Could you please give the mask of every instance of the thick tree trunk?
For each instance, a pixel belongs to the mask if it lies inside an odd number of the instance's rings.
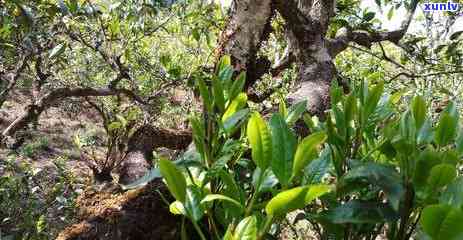
[[[319,1],[307,0],[259,0],[247,0],[243,1],[236,1],[227,27],[222,36],[218,51],[219,55],[228,54],[232,56],[236,70],[247,70],[247,88],[255,82],[265,73],[272,73],[271,64],[267,59],[257,58],[259,49],[263,41],[267,39],[272,30],[270,24],[276,9],[286,21],[289,52],[298,67],[297,83],[295,88],[288,96],[289,103],[293,103],[304,100],[308,100],[307,108],[310,113],[320,115],[329,106],[329,89],[336,73],[325,37],[330,19],[334,13],[334,0]],[[291,65],[285,63],[286,68]]]
[[[219,46],[216,51],[217,58],[226,55],[231,55],[235,70],[240,71],[247,71],[246,89],[254,83],[271,68],[271,63],[268,59],[262,58],[258,58],[257,54],[263,41],[267,40],[271,31],[271,20],[274,14],[274,10],[272,4],[272,0],[239,0],[232,3],[231,15],[226,29],[223,31],[219,41]]]
[[[146,174],[152,165],[152,154],[154,149],[161,147],[180,150],[186,148],[192,142],[191,132],[182,130],[166,129],[162,129],[156,128],[150,125],[145,125],[137,130],[133,135],[129,141],[127,154],[121,163],[120,169],[118,171],[120,176],[119,183],[124,184],[130,184]]]

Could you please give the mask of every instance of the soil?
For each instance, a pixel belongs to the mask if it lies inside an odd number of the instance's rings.
[[[164,184],[160,181],[155,181],[140,189],[129,191],[122,193],[113,193],[116,189],[112,186],[104,186],[102,190],[97,190],[93,187],[86,189],[77,200],[78,210],[78,216],[81,222],[68,227],[58,235],[57,240],[110,240],[149,240],[169,240],[178,239],[178,234],[177,229],[180,229],[181,218],[175,216],[170,213],[167,204],[162,199],[161,194],[170,201],[170,195]]]

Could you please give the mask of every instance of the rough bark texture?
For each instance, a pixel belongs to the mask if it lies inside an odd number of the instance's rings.
[[[149,125],[145,125],[137,130],[131,138],[128,144],[128,149],[126,157],[122,161],[119,171],[120,178],[119,179],[119,183],[124,184],[128,184],[133,182],[146,174],[151,166],[152,157],[152,153],[156,148],[163,147],[171,149],[185,149],[192,142],[191,132],[187,131],[170,129],[160,129]]]
[[[297,83],[295,89],[287,96],[290,103],[307,100],[309,113],[321,116],[329,105],[329,88],[336,75],[336,71],[333,61],[337,54],[348,48],[350,41],[369,48],[374,42],[389,41],[397,43],[403,38],[409,26],[419,0],[412,0],[402,25],[398,30],[387,32],[373,32],[341,30],[335,39],[329,39],[325,36],[329,27],[330,20],[335,14],[336,0],[261,0],[236,0],[234,4],[229,23],[222,35],[222,40],[218,50],[219,55],[228,54],[232,56],[237,70],[248,70],[248,88],[264,74],[278,72],[295,62],[298,67]],[[276,10],[285,19],[288,43],[288,57],[279,63],[271,65],[268,60],[257,57],[261,42],[267,39],[268,34],[272,31],[269,23]],[[250,95],[250,99],[259,101],[262,97]],[[266,93],[264,99],[270,94]]]
[[[274,14],[272,4],[272,0],[240,0],[235,1],[231,10],[230,17],[227,27],[222,33],[216,53],[217,57],[225,55],[231,55],[236,71],[247,71],[246,89],[255,82],[270,69],[271,63],[266,59],[256,57],[261,45],[268,37],[271,31],[270,21]]]

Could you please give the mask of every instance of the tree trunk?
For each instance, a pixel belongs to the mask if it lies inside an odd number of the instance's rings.
[[[119,175],[119,183],[124,184],[130,184],[146,174],[148,172],[152,165],[153,150],[157,148],[162,147],[181,150],[186,148],[192,142],[191,132],[187,131],[170,129],[162,129],[156,128],[150,125],[145,125],[138,129],[132,136],[129,141],[127,154],[121,163],[121,165],[118,171]]]
[[[307,110],[312,114],[321,115],[329,105],[329,89],[336,74],[336,70],[332,60],[325,37],[330,19],[334,14],[334,0],[319,1],[307,0],[276,0],[272,1],[266,0],[248,0],[244,1],[235,1],[227,28],[222,34],[221,42],[218,49],[219,55],[226,54],[231,55],[236,70],[247,70],[247,88],[255,82],[264,74],[272,71],[270,61],[257,57],[260,46],[268,37],[272,30],[270,24],[276,10],[282,15],[286,22],[289,53],[295,56],[295,60],[298,67],[297,83],[295,88],[288,96],[288,102],[293,103],[304,100],[308,101]],[[285,64],[286,68],[291,65]]]
[[[274,11],[271,0],[238,0],[233,3],[230,12],[230,18],[226,29],[222,32],[216,52],[218,58],[224,55],[230,55],[236,71],[247,71],[246,89],[258,80],[264,74],[270,69],[271,63],[268,59],[262,58],[258,58],[257,54],[262,43],[267,40],[271,31],[271,20],[274,14]]]

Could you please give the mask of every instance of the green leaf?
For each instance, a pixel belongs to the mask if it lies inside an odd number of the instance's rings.
[[[434,191],[436,186],[437,187],[443,187],[452,182],[456,177],[456,168],[452,165],[444,163],[445,164],[439,164],[435,166],[431,169],[430,174],[428,179],[428,183],[430,187],[431,190]]]
[[[171,193],[175,198],[177,200],[183,203],[186,199],[186,181],[184,176],[180,170],[169,160],[165,159],[160,159],[159,162],[159,166],[161,173],[165,180],[168,188]]]
[[[153,180],[161,177],[161,173],[159,169],[158,168],[154,168],[152,169],[151,169],[142,177],[131,183],[126,185],[120,184],[123,190],[127,190],[139,188],[144,186]]]
[[[375,111],[384,89],[384,82],[379,82],[368,94],[366,98],[365,104],[363,108],[363,120],[366,121],[371,114]]]
[[[370,223],[374,223],[393,222],[397,220],[398,216],[396,212],[387,204],[378,202],[369,202],[357,200],[353,200],[343,204],[341,204],[321,214],[321,218],[335,224],[343,224],[352,223],[357,224]]]
[[[426,207],[423,211],[420,219],[420,223],[424,232],[428,234],[434,240],[457,240],[461,239],[463,232],[463,211],[458,208],[454,208],[448,205],[431,205]]]
[[[279,113],[273,115],[270,121],[270,125],[272,136],[272,159],[271,166],[272,170],[280,182],[283,186],[287,186],[292,173],[292,168],[294,156],[297,144],[297,140],[295,134],[291,130],[286,123],[284,119]]]
[[[300,144],[297,147],[294,159],[292,173],[292,178],[296,177],[310,162],[312,160],[318,157],[318,148],[327,138],[326,132],[318,132],[310,135],[302,140]]]
[[[245,240],[256,240],[257,238],[257,218],[254,216],[249,216],[240,221],[235,230],[234,237],[234,239]]]
[[[60,56],[64,51],[66,47],[67,46],[63,43],[57,45],[50,51],[49,56],[50,57],[48,58],[53,59]]]
[[[388,20],[391,20],[394,14],[394,7],[391,7],[389,11],[388,12],[387,16]]]
[[[364,20],[364,21],[368,22],[372,20],[373,18],[374,20],[375,14],[376,16],[375,12],[369,12],[365,14],[363,18]]]
[[[227,67],[231,66],[231,59],[229,55],[226,55],[222,56],[220,60],[218,65],[217,66],[217,73],[219,73],[225,69]]]
[[[212,112],[212,107],[213,109],[212,103],[212,99],[209,93],[209,91],[203,79],[199,78],[196,79],[196,84],[199,90],[204,104],[209,112]]]
[[[204,210],[202,205],[201,204],[202,194],[201,190],[198,186],[194,185],[189,185],[186,191],[186,198],[184,204],[184,206],[189,218],[190,218],[194,221],[199,221],[202,217],[204,214]]]
[[[448,144],[455,138],[456,132],[457,123],[456,119],[452,117],[449,114],[445,113],[441,116],[441,118],[437,127],[435,135],[435,139],[436,143],[440,146],[444,146]]]
[[[246,81],[246,72],[241,72],[233,83],[230,90],[229,91],[229,100],[232,100],[242,92]]]
[[[224,122],[238,111],[247,105],[247,95],[244,93],[240,93],[229,105],[226,110],[222,117],[222,121]]]
[[[177,215],[182,215],[187,216],[187,213],[183,205],[180,201],[173,201],[169,206],[169,210],[172,214]]]
[[[412,100],[411,107],[412,112],[415,122],[416,128],[417,130],[421,128],[423,125],[426,119],[426,114],[427,108],[426,103],[422,97],[421,96],[417,96]]]
[[[290,107],[289,112],[288,110],[288,115],[286,118],[286,123],[290,126],[292,126],[302,115],[306,110],[307,105],[307,101],[301,101]]]
[[[394,168],[375,163],[367,163],[352,169],[343,176],[339,183],[338,187],[338,191],[346,191],[348,192],[354,190],[352,187],[353,184],[360,184],[367,185],[372,184],[378,186],[383,190],[391,205],[395,210],[398,210],[400,201],[404,193],[400,175],[396,172]]]
[[[222,83],[224,87],[227,91],[232,88],[231,87],[232,77],[234,72],[233,68],[231,66],[227,66],[222,70],[220,71],[218,77]]]
[[[233,235],[232,230],[233,226],[230,224],[228,227],[226,232],[222,240],[235,240]]]
[[[262,118],[259,113],[255,112],[251,116],[248,122],[247,129],[247,134],[249,142],[251,147],[252,153],[252,158],[255,163],[260,169],[264,170],[268,167],[270,162],[272,158],[272,145],[271,136],[266,123]]]
[[[223,123],[225,131],[230,135],[234,133],[234,132],[245,120],[248,116],[250,111],[248,110],[250,109],[243,109],[236,112],[225,120]]]
[[[222,83],[218,78],[214,77],[213,76],[212,82],[212,86],[214,101],[215,104],[221,112],[224,112],[225,110],[225,100],[223,88]]]
[[[441,162],[439,154],[431,148],[427,148],[418,155],[418,159],[417,160],[413,178],[413,181],[416,187],[425,187],[431,170],[433,167]]]
[[[204,153],[205,155],[204,149],[205,129],[204,131],[203,125],[198,118],[194,117],[192,117],[191,116],[190,121],[192,128],[192,135],[193,141],[195,145],[196,149],[203,159],[204,159]]]
[[[351,93],[347,98],[344,105],[344,109],[345,115],[344,120],[346,124],[348,124],[352,121],[353,121],[357,111],[357,99],[353,93]],[[346,128],[348,127],[347,125]]]
[[[286,105],[285,99],[280,94],[279,101],[279,112],[281,115],[282,116],[286,119],[287,118],[288,112]]]
[[[454,206],[461,208],[463,205],[463,177],[459,177],[453,182],[449,185],[447,187],[440,197],[439,202],[443,204],[446,204]]]
[[[308,184],[314,184],[321,183],[322,179],[325,175],[330,170],[331,162],[331,152],[329,148],[325,148],[322,152],[320,157],[319,158],[314,160],[305,168],[304,173],[305,182]]]
[[[327,193],[331,190],[331,187],[327,185],[307,185],[309,186],[298,187],[288,190],[282,192],[278,194],[270,200],[266,206],[265,210],[268,215],[279,217],[297,209],[303,208],[317,198]]]
[[[244,210],[244,207],[237,201],[229,197],[219,194],[208,194],[202,201],[201,199],[201,204],[207,203],[208,202],[212,202],[216,200],[220,200],[229,202],[235,205],[243,210]]]
[[[457,133],[458,127],[458,112],[457,112],[455,104],[452,102],[450,102],[446,109],[441,116],[440,120],[437,127],[435,135],[435,139],[436,143],[440,146],[445,146],[452,142],[455,138]]]
[[[271,169],[266,169],[262,175],[261,174],[261,170],[260,168],[256,168],[253,174],[252,179],[252,183],[256,190],[256,192],[260,193],[270,191],[278,184],[278,180],[276,176],[274,174]]]

